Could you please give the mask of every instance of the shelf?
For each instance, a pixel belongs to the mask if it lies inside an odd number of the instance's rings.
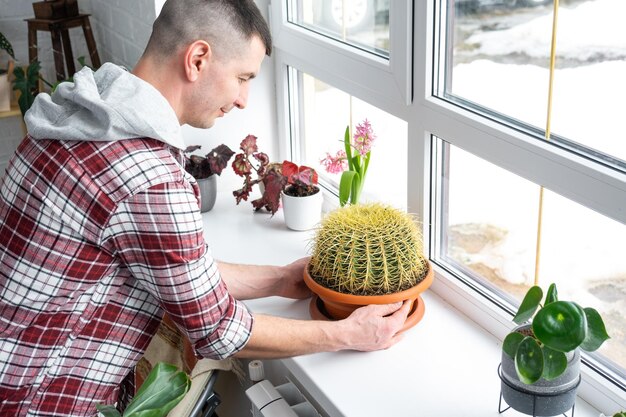
[[[0,111],[0,119],[5,118],[19,116],[21,117],[21,112],[19,107],[16,103],[15,105],[12,105],[10,110],[8,111]]]

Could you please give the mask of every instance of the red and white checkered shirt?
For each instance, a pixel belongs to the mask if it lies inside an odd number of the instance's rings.
[[[114,404],[120,382],[140,358],[156,330],[164,311],[186,332],[199,354],[205,357],[225,358],[240,350],[250,338],[252,318],[246,307],[228,293],[203,238],[203,225],[198,206],[199,192],[195,182],[184,170],[167,144],[151,139],[133,139],[111,142],[35,140],[27,136],[19,147],[7,170],[0,191],[0,416],[90,416],[96,414],[96,403]]]

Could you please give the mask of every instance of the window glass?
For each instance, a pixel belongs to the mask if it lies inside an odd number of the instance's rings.
[[[553,24],[553,0],[454,0],[454,6],[447,11],[446,52],[439,54],[447,58],[441,68],[443,82],[438,84],[437,94],[506,122],[527,126],[541,137],[545,136],[547,122],[550,56]],[[626,32],[623,25],[623,17],[626,13],[626,2],[619,0],[561,0],[556,27],[556,66],[553,85],[551,126],[552,142],[626,171],[626,143],[617,132],[621,131],[621,99],[626,93]]]
[[[626,365],[626,305],[626,226],[594,212],[546,189],[543,192],[543,208],[539,208],[540,187],[465,151],[441,141],[441,193],[439,246],[442,260],[476,279],[485,286],[506,297],[520,301],[528,288],[534,284],[538,235],[540,244],[539,249],[538,283],[545,291],[550,283],[556,282],[560,299],[575,301],[583,306],[596,308],[601,314],[612,338],[600,348],[599,357],[623,376]],[[540,229],[537,222],[540,215],[542,220]]]
[[[353,131],[356,125],[368,120],[376,137],[372,147],[370,163],[367,172],[361,201],[376,200],[384,201],[397,207],[406,209],[407,166],[407,123],[400,119],[319,80],[305,73],[293,71],[297,79],[297,87],[302,97],[300,126],[302,139],[302,158],[305,164],[315,168],[322,179],[331,187],[337,190],[341,174],[329,174],[319,162],[329,154],[333,156],[343,148],[343,140],[346,126],[350,126]]]
[[[289,13],[290,21],[334,38],[384,56],[389,56],[389,16],[390,0],[291,0]]]

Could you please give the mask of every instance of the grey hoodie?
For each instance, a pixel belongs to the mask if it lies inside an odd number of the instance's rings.
[[[110,63],[106,63],[95,72],[85,67],[74,75],[74,82],[61,83],[51,96],[44,93],[38,94],[32,106],[25,116],[25,122],[30,136],[36,139],[49,139],[95,141],[111,141],[143,137],[147,137],[159,140],[179,149],[185,148],[178,119],[168,101],[151,85],[118,66]]]

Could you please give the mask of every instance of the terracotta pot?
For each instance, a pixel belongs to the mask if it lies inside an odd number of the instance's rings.
[[[423,316],[425,307],[420,294],[429,288],[432,283],[434,277],[434,273],[432,267],[429,262],[429,270],[425,278],[415,286],[403,291],[384,295],[355,295],[342,293],[326,288],[315,281],[310,275],[308,265],[304,271],[304,282],[316,296],[311,300],[310,307],[310,312],[313,319],[342,319],[347,317],[356,309],[363,306],[373,304],[385,304],[394,303],[400,301],[411,300],[413,304],[402,331],[406,330],[419,322]]]

